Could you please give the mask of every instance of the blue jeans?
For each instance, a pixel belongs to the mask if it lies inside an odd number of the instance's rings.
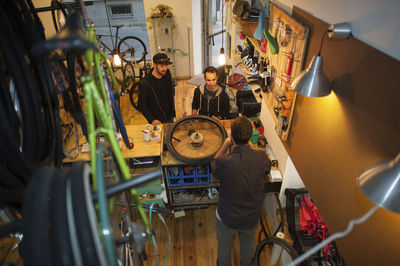
[[[255,233],[258,226],[254,227],[253,229],[247,230],[237,230],[227,227],[223,222],[216,218],[216,227],[218,246],[218,262],[219,266],[231,266],[231,252],[235,237],[237,232],[239,234],[240,246],[240,266],[251,266],[254,251]]]

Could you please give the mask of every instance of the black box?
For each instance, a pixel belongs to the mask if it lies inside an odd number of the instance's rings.
[[[236,95],[236,101],[238,108],[239,113],[240,113],[245,116],[249,117],[253,117],[254,116],[261,111],[261,104],[257,102],[257,101],[252,91],[238,91]]]

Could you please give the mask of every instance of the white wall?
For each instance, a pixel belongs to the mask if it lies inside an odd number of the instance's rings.
[[[201,0],[192,0],[192,45],[193,49],[192,52],[193,56],[192,65],[193,70],[192,71],[192,75],[197,75],[201,73],[203,69],[202,62],[203,41],[202,40],[202,14],[201,10],[202,10]]]
[[[293,6],[294,5],[308,12],[314,16],[330,24],[348,21],[351,25],[353,34],[356,38],[381,51],[400,61],[400,0],[337,0],[333,1],[329,0],[277,0],[276,3],[281,7],[285,9],[290,13]]]
[[[159,4],[164,4],[169,6],[172,8],[176,25],[174,32],[174,43],[175,49],[180,49],[187,53],[189,50],[188,43],[189,45],[189,29],[192,29],[192,1],[180,0],[166,0],[162,1],[158,0],[144,0],[145,17],[149,17],[151,13],[151,8],[153,8]],[[182,56],[180,52],[175,52],[175,59],[176,77],[187,77],[190,75],[189,66],[189,56]],[[148,35],[151,55],[154,55],[156,48],[155,50],[154,34],[153,30],[148,30]],[[194,51],[192,48],[190,50]]]

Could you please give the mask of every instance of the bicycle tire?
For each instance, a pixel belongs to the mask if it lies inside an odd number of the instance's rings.
[[[50,226],[51,232],[50,237],[52,260],[52,265],[66,266],[73,265],[73,258],[72,249],[70,241],[68,225],[67,219],[66,200],[66,190],[65,175],[59,175],[54,177],[54,185],[50,197],[51,201],[50,206]]]
[[[15,34],[12,26],[7,19],[6,10],[0,9],[0,13],[3,20],[0,26],[0,34],[3,40],[0,44],[0,49],[2,52],[2,56],[9,73],[15,83],[15,93],[17,94],[21,113],[20,117],[22,130],[13,133],[16,136],[20,136],[20,149],[29,162],[34,161],[38,156],[38,145],[42,144],[42,139],[40,136],[41,116],[40,111],[33,107],[39,106],[39,101],[38,96],[32,84],[34,84],[31,74],[31,72],[23,57],[23,49]]]
[[[272,237],[264,240],[257,245],[254,257],[255,266],[266,265],[260,263],[260,258],[262,250],[268,245],[273,246],[274,244],[278,245],[282,247],[282,250],[285,250],[292,260],[297,259],[298,255],[295,249],[287,242],[277,237]],[[270,258],[270,255],[266,257]]]
[[[115,76],[118,83],[120,87],[121,95],[124,95],[124,93],[129,93],[129,89],[136,79],[136,77],[134,69],[133,64],[129,62],[123,62],[123,66],[119,67],[114,67],[113,70]]]
[[[54,85],[49,74],[49,67],[47,59],[34,57],[30,56],[30,51],[33,46],[39,42],[45,40],[44,29],[31,1],[29,0],[19,0],[17,1],[13,1],[16,7],[18,7],[18,13],[15,17],[17,30],[19,31],[20,41],[24,48],[24,58],[29,57],[29,59],[26,63],[31,70],[33,79],[32,81],[32,85],[36,90],[39,101],[39,107],[41,123],[40,134],[38,138],[34,140],[39,143],[37,154],[35,161],[42,163],[49,160],[54,150],[56,130],[55,121],[53,114],[53,106],[51,97],[52,95],[50,91],[54,90]]]
[[[51,259],[50,252],[51,248],[50,244],[49,213],[50,198],[49,196],[52,189],[53,181],[56,176],[60,174],[58,169],[48,167],[44,167],[35,173],[31,178],[25,197],[23,208],[23,231],[24,239],[23,250],[24,260],[27,265],[51,265]]]
[[[128,76],[128,79],[133,81],[134,82],[136,78],[135,70],[133,64],[129,62],[126,62],[124,68],[125,76]]]
[[[199,115],[193,115],[191,116],[185,117],[179,120],[171,127],[167,133],[166,140],[166,144],[168,149],[173,156],[181,161],[189,163],[208,163],[214,156],[218,151],[227,137],[227,133],[225,129],[220,122],[214,119],[207,116]],[[221,144],[219,147],[215,147],[215,151],[205,156],[197,158],[192,158],[181,154],[177,151],[172,143],[172,139],[174,130],[182,124],[192,120],[201,120],[209,123],[215,125],[221,136]]]
[[[99,257],[103,254],[96,245],[96,236],[93,231],[92,224],[90,223],[89,212],[90,211],[86,203],[84,180],[89,178],[90,172],[89,167],[84,164],[85,163],[79,162],[81,163],[74,164],[68,173],[68,177],[71,181],[71,188],[72,202],[74,215],[74,219],[76,226],[78,239],[84,265],[100,265]]]
[[[121,58],[126,62],[135,63],[135,64],[139,63],[144,60],[144,59],[147,54],[147,50],[145,45],[143,41],[140,39],[134,36],[128,36],[124,38],[118,43],[118,53],[121,54],[126,54]]]
[[[106,193],[105,185],[104,180],[103,157],[103,146],[102,144],[97,147],[96,154],[96,174],[97,174],[96,178],[97,186],[98,206],[102,236],[105,248],[106,257],[110,266],[116,266],[116,251],[112,234],[113,231],[112,228],[108,211]]]
[[[129,90],[129,97],[131,104],[136,110],[140,111],[138,105],[139,94],[139,90],[140,82],[136,82],[134,83],[133,83]]]
[[[134,67],[132,63],[128,63],[126,62],[123,70],[124,90],[122,91],[127,92],[129,92],[130,87],[135,83],[136,79],[135,71]]]

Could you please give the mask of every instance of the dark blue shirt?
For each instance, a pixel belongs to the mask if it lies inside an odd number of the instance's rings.
[[[212,172],[215,177],[220,180],[218,211],[219,216],[224,224],[233,229],[242,230],[247,230],[255,227],[258,223],[261,211],[263,200],[263,182],[270,170],[271,166],[269,159],[264,151],[251,149],[249,145],[241,145],[234,147],[232,152],[214,160],[211,162]]]

